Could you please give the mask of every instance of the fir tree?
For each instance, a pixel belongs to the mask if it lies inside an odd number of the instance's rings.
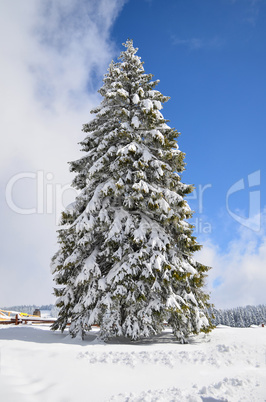
[[[72,185],[81,191],[74,203],[62,213],[59,241],[60,248],[52,260],[52,269],[57,286],[54,292],[58,298],[59,316],[52,328],[64,330],[68,321],[71,320],[70,332],[73,337],[77,335],[83,337],[93,324],[100,324],[102,338],[106,339],[115,336],[127,336],[133,340],[161,332],[165,322],[169,323],[175,336],[182,342],[186,342],[189,334],[211,330],[211,325],[206,311],[209,296],[203,291],[204,279],[209,268],[195,261],[191,255],[200,248],[193,234],[193,226],[186,221],[193,215],[184,197],[192,191],[193,187],[182,183],[180,175],[184,169],[184,154],[179,150],[176,139],[179,133],[168,125],[160,111],[169,98],[154,89],[159,81],[152,81],[152,75],[144,72],[143,64],[136,54],[137,50],[129,39],[117,63],[112,62],[104,79],[104,83],[99,92],[103,98],[101,104],[92,111],[95,118],[83,127],[86,137],[81,143],[84,155],[81,159],[70,163],[71,169],[76,175]]]

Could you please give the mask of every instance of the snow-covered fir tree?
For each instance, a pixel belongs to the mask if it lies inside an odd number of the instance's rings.
[[[60,248],[52,260],[52,270],[56,284],[57,305],[60,309],[58,318],[52,329],[64,329],[71,320],[70,332],[73,337],[77,335],[83,337],[93,324],[99,324],[103,340],[114,336],[126,336],[133,340],[162,332],[165,321],[171,326],[174,334],[181,342],[185,342],[190,334],[210,330],[212,326],[206,311],[209,296],[203,289],[205,276],[209,268],[193,260],[193,253],[200,248],[193,234],[193,227],[186,220],[191,217],[191,211],[184,197],[192,191],[192,187],[181,182],[180,174],[184,169],[184,154],[179,150],[176,139],[179,133],[168,125],[161,112],[162,106],[169,98],[154,89],[159,81],[152,81],[152,75],[144,72],[143,64],[138,56],[131,40],[127,40],[118,62],[112,62],[104,79],[104,84],[99,91],[103,98],[101,104],[93,110],[94,119],[82,127],[87,136],[81,143],[84,157],[70,164],[71,170],[77,174],[72,185],[81,191],[73,204],[62,213],[59,241]]]

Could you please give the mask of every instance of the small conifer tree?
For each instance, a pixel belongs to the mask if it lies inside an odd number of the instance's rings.
[[[189,334],[211,330],[211,325],[206,311],[209,296],[203,291],[204,279],[209,268],[195,261],[191,255],[200,248],[192,234],[194,228],[186,220],[193,215],[184,197],[192,191],[192,187],[181,182],[180,174],[184,169],[184,155],[178,148],[176,139],[180,133],[168,126],[161,112],[162,106],[169,98],[154,89],[159,81],[152,81],[152,75],[144,72],[143,64],[138,56],[131,40],[127,40],[118,62],[111,62],[102,87],[99,91],[103,98],[101,104],[93,111],[95,118],[83,127],[86,137],[81,143],[84,155],[81,159],[70,163],[71,169],[76,175],[72,185],[80,191],[74,203],[62,213],[59,241],[60,247],[52,260],[52,270],[56,284],[57,305],[60,309],[58,318],[52,328],[64,330],[68,322],[71,321],[70,332],[73,337],[77,335],[83,337],[93,324],[100,325],[102,339],[106,339],[115,336],[126,336],[134,340],[161,332],[166,321],[171,326],[174,334],[182,342],[186,342]]]

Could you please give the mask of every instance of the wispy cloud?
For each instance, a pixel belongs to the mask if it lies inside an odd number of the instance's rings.
[[[105,0],[97,1],[73,0],[69,1],[57,0],[48,0],[42,6],[41,14],[35,24],[36,44],[43,51],[38,53],[38,57],[31,62],[32,72],[36,77],[43,99],[47,98],[48,102],[55,101],[66,106],[70,103],[74,106],[73,102],[77,102],[78,109],[88,94],[88,86],[93,74],[100,78],[114,51],[113,47],[109,39],[109,31],[124,2],[123,0],[115,0],[109,1]]]
[[[243,11],[241,16],[243,22],[253,25],[256,25],[257,21],[259,17],[260,9],[262,2],[262,0],[230,0],[232,4],[237,4],[241,5]]]
[[[261,217],[263,224],[260,232],[255,232],[245,227],[241,226],[239,231],[239,235],[235,240],[231,242],[227,250],[222,250],[211,241],[207,241],[203,244],[203,248],[196,256],[199,261],[214,268],[209,271],[208,282],[208,287],[211,291],[212,296],[211,299],[218,308],[226,308],[247,305],[265,304],[266,271],[265,267],[266,255],[266,233],[265,229],[266,217],[266,211],[264,211]]]
[[[172,42],[174,45],[187,47],[191,51],[195,50],[206,49],[208,50],[217,49],[223,46],[224,42],[221,38],[217,37],[216,37],[209,39],[205,39],[196,37],[185,39],[180,38],[176,37],[172,37]]]
[[[1,241],[3,246],[0,263],[0,305],[21,303],[46,302],[52,290],[49,269],[50,259],[56,247],[56,229],[55,220],[56,208],[55,191],[70,183],[73,178],[68,171],[67,161],[81,157],[77,143],[82,139],[81,126],[91,118],[89,111],[100,101],[97,91],[110,60],[116,56],[116,50],[110,39],[110,30],[125,1],[117,0],[31,0],[24,1],[0,2],[0,48],[1,56],[0,73],[2,78],[0,99],[1,117],[1,134],[3,142],[0,151],[0,181],[2,194],[13,175],[27,171],[36,175],[38,171],[44,173],[43,180],[37,180],[37,176],[18,181],[12,189],[15,203],[26,208],[36,207],[37,199],[41,198],[44,205],[43,212],[30,215],[20,215],[12,211],[5,202],[4,197],[0,198],[1,218]],[[67,199],[67,191],[61,198]],[[47,212],[47,198],[50,204]],[[11,282],[13,291],[9,292]],[[94,86],[95,79],[99,81]]]

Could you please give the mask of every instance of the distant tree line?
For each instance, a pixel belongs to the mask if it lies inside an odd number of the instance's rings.
[[[229,309],[221,309],[209,308],[209,314],[212,318],[211,319],[212,323],[216,326],[220,324],[232,327],[248,327],[252,325],[257,325],[266,324],[266,305],[250,306],[249,304],[248,306]],[[35,309],[45,310],[49,310],[52,317],[58,317],[58,308],[52,304],[47,305],[43,305],[39,306],[35,305],[22,305],[7,307],[3,307],[4,310],[11,310],[25,313],[29,314],[33,314]]]
[[[212,318],[212,322],[215,326],[219,325],[224,325],[232,327],[249,327],[252,325],[257,325],[266,324],[266,305],[250,306],[249,304],[248,306],[229,309],[220,309],[210,308],[209,313]]]

